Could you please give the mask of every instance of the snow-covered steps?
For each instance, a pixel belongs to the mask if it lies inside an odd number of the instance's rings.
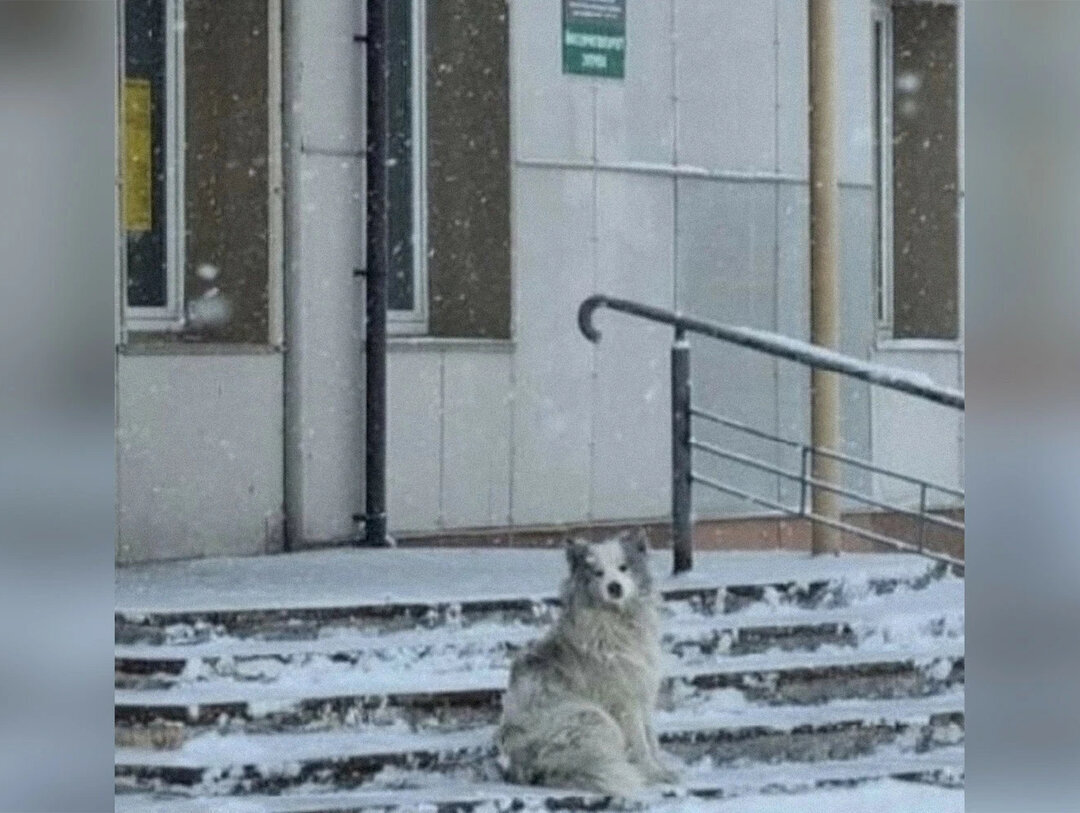
[[[261,664],[273,672],[282,671],[267,659],[303,668],[304,660],[321,656],[339,661],[348,660],[362,668],[373,663],[383,665],[389,660],[425,659],[463,667],[479,658],[490,663],[507,662],[513,653],[540,635],[553,619],[548,612],[527,622],[485,620],[469,625],[462,624],[376,633],[332,625],[319,629],[316,637],[277,638],[216,636],[187,643],[163,644],[118,644],[115,649],[118,673],[126,688],[146,684],[159,686],[229,674],[239,679],[265,679]],[[744,655],[778,646],[786,649],[811,648],[828,643],[855,644],[871,635],[887,641],[904,636],[963,635],[963,580],[942,577],[919,589],[906,584],[891,593],[860,598],[835,589],[829,608],[793,607],[775,595],[744,610],[726,611],[689,605],[675,598],[664,603],[664,647],[679,657],[687,653],[721,651]],[[197,661],[207,662],[208,668],[200,669]]]
[[[505,810],[494,789],[502,787],[491,741],[511,658],[550,624],[559,611],[554,594],[566,564],[560,551],[339,551],[249,560],[156,566],[118,575],[116,671],[116,786],[138,810],[151,790],[201,795],[206,809],[276,793],[290,804],[306,792],[323,801],[296,810],[335,809],[336,799],[354,799],[357,809],[398,809],[373,795],[395,789],[449,809]],[[729,796],[737,770],[755,778],[746,787],[767,787],[763,772],[809,770],[826,764],[852,771],[837,782],[954,769],[963,739],[964,621],[962,578],[915,557],[863,555],[813,559],[801,555],[703,553],[691,577],[664,578],[668,555],[654,557],[663,596],[665,679],[656,720],[666,749],[684,768],[683,792]],[[561,804],[574,796],[512,789],[506,804]],[[870,770],[887,759],[932,764],[927,770]],[[461,807],[443,790],[461,787]]]
[[[326,630],[376,632],[448,626],[457,630],[480,622],[542,624],[552,619],[559,585],[566,571],[561,550],[402,550],[398,551],[331,551],[237,560],[196,561],[127,569],[118,572],[115,635],[118,645],[190,644],[228,638],[267,640],[317,640]],[[669,603],[683,603],[707,613],[735,611],[757,605],[800,607],[827,605],[853,596],[890,592],[900,586],[922,586],[944,573],[941,567],[912,556],[855,554],[843,557],[811,558],[801,554],[700,552],[694,572],[676,577],[668,576],[669,554],[658,551],[651,562],[662,594]]]
[[[120,813],[202,813],[211,809],[236,813],[314,813],[318,811],[485,811],[613,810],[622,809],[619,802],[584,793],[426,775],[421,772],[390,769],[364,789],[320,792],[308,787],[281,794],[251,794],[240,797],[213,798],[118,790],[114,809]],[[955,782],[963,776],[963,749],[943,748],[923,753],[878,753],[852,759],[721,768],[704,765],[689,768],[678,789],[650,789],[644,798],[653,808],[673,811],[690,809],[695,799],[718,800],[766,792],[773,794],[796,793],[816,788],[867,782],[890,777],[909,778],[922,777]],[[796,809],[797,799],[792,800],[791,809]]]
[[[400,730],[378,730],[252,735],[204,734],[173,751],[127,748],[118,749],[115,756],[118,783],[136,788],[210,786],[218,793],[239,793],[252,790],[280,790],[307,783],[341,788],[370,782],[385,766],[426,769],[429,773],[467,775],[475,782],[498,779],[493,727],[486,726],[457,732],[417,734]],[[924,750],[957,743],[963,736],[963,693],[956,692],[933,697],[890,702],[837,702],[817,706],[741,707],[702,713],[688,710],[657,715],[657,730],[665,749],[685,767],[704,762],[717,766],[739,762],[811,761],[826,758],[861,756],[889,745]]]
[[[285,677],[261,681],[209,680],[161,689],[118,689],[114,696],[119,743],[138,739],[138,728],[159,720],[181,723],[194,734],[211,728],[252,731],[353,726],[403,725],[416,729],[456,727],[494,722],[499,713],[499,701],[508,676],[506,668],[480,668],[442,672],[427,669],[423,663],[360,672],[346,663],[327,663],[320,669],[287,672]],[[963,639],[950,639],[918,647],[874,648],[823,647],[811,652],[773,651],[745,656],[711,655],[686,664],[669,659],[660,705],[706,709],[733,696],[755,703],[816,703],[829,698],[925,696],[963,684]]]

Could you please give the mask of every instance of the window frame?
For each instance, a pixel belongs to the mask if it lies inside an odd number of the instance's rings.
[[[427,116],[427,97],[426,0],[410,0],[411,6],[410,22],[411,26],[411,111],[412,141],[411,145],[412,177],[412,236],[413,309],[389,309],[387,315],[388,331],[391,335],[406,336],[423,336],[429,333],[428,238]]]
[[[874,145],[875,206],[874,301],[875,348],[886,350],[954,351],[963,347],[965,332],[964,307],[964,236],[963,219],[965,198],[964,191],[964,41],[964,0],[874,0],[871,7],[871,58],[874,81],[872,113],[878,136]],[[957,22],[957,215],[958,219],[957,246],[957,336],[951,339],[937,338],[896,337],[894,331],[894,158],[893,154],[894,58],[893,9],[897,6],[924,5],[948,5],[956,8]]]
[[[123,187],[126,152],[123,96],[126,77],[126,46],[125,3],[118,4],[118,89],[117,122],[118,144],[119,212],[117,233],[119,262],[121,339],[130,332],[166,332],[182,330],[185,326],[184,301],[185,224],[183,135],[184,131],[184,0],[165,0],[165,95],[166,107],[165,140],[165,194],[166,304],[162,306],[129,306],[127,293],[128,287],[127,236],[122,212],[124,195]]]

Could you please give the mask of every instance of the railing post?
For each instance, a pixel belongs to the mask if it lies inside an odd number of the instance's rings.
[[[799,516],[803,517],[806,516],[806,505],[808,481],[808,470],[809,456],[812,450],[810,446],[800,445],[800,487]]]
[[[919,532],[918,543],[918,551],[922,554],[925,544],[925,532],[927,504],[927,487],[925,482],[920,484]]]
[[[677,330],[675,341],[671,350],[672,445],[672,517],[674,573],[678,574],[690,570],[692,566],[692,550],[691,495],[692,491],[690,432],[691,416],[690,347],[682,330]]]

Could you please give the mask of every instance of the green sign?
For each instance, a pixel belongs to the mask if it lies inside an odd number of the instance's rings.
[[[562,52],[563,72],[569,74],[618,78],[624,78],[626,38],[625,19],[625,0],[563,0]]]

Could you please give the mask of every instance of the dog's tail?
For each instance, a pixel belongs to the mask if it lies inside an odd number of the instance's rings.
[[[592,791],[612,796],[631,797],[642,789],[644,780],[640,772],[627,760],[625,738],[619,726],[607,712],[593,704],[568,702],[540,712],[522,713],[503,721],[497,736],[507,778],[518,783]]]

